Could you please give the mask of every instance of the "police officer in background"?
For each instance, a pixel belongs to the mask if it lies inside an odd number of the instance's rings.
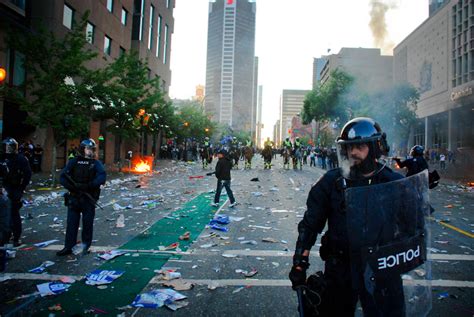
[[[83,253],[86,254],[92,243],[93,233],[93,223],[95,215],[95,208],[100,195],[100,186],[105,184],[106,177],[106,173],[101,162],[95,158],[96,143],[91,139],[86,139],[81,142],[78,156],[71,159],[61,173],[60,180],[61,184],[70,192],[65,195],[66,204],[68,209],[66,235],[64,248],[56,253],[59,257],[71,254],[76,242],[80,219],[82,214],[82,235]]]
[[[377,160],[383,155],[387,155],[389,149],[385,135],[378,124],[370,118],[356,118],[346,123],[337,139],[338,154],[340,163],[340,168],[330,170],[323,175],[310,190],[307,200],[307,210],[302,221],[298,225],[298,234],[292,268],[289,277],[295,290],[306,284],[306,271],[309,266],[309,257],[311,248],[315,244],[317,235],[321,234],[327,223],[328,229],[321,240],[320,257],[325,261],[324,278],[325,287],[324,296],[318,309],[321,316],[353,316],[356,308],[357,301],[360,300],[365,316],[403,316],[404,302],[403,293],[387,291],[384,295],[385,303],[381,306],[374,303],[363,282],[354,285],[353,270],[356,261],[352,261],[350,257],[349,236],[345,209],[344,192],[346,188],[379,184],[389,182],[403,178],[400,174],[396,173]],[[399,291],[402,284],[399,279],[393,289]]]
[[[400,168],[407,167],[407,172],[406,177],[416,174],[428,168],[428,164],[424,158],[424,147],[420,145],[416,145],[411,148],[410,155],[411,157],[403,161],[399,158],[394,158]]]
[[[18,153],[18,142],[13,138],[6,138],[2,143],[2,160],[8,169],[6,176],[3,181],[3,185],[10,201],[10,211],[11,233],[13,236],[13,246],[17,247],[21,245],[22,223],[20,212],[22,205],[22,197],[26,187],[30,182],[32,173],[28,160],[23,155]]]

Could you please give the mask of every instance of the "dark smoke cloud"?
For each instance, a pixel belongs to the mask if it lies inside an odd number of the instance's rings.
[[[385,18],[386,14],[389,10],[398,7],[394,1],[386,0],[370,0],[370,19],[369,26],[371,30],[373,36],[374,42],[375,47],[380,48],[384,54],[391,53],[394,47],[394,43],[390,41],[388,34],[387,26]]]

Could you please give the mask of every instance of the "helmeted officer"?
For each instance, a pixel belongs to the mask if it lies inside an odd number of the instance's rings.
[[[96,143],[91,139],[86,139],[81,142],[78,156],[68,161],[68,163],[61,173],[60,182],[69,192],[66,197],[66,203],[68,209],[66,235],[64,248],[56,253],[60,256],[71,254],[76,242],[80,219],[82,214],[82,234],[83,252],[87,253],[92,243],[93,231],[93,224],[95,213],[95,207],[100,195],[100,186],[105,184],[106,177],[106,173],[101,162],[95,158]]]
[[[292,149],[292,144],[289,137],[287,137],[283,143],[283,148],[290,150]]]
[[[354,284],[352,276],[356,263],[351,260],[350,255],[347,223],[344,200],[344,192],[348,187],[364,186],[383,183],[403,178],[401,174],[396,173],[377,160],[383,155],[387,155],[389,149],[385,135],[378,124],[370,118],[355,118],[347,123],[343,128],[340,135],[337,139],[337,146],[340,163],[340,168],[330,170],[323,175],[310,190],[307,200],[307,210],[302,221],[298,225],[298,234],[293,262],[293,266],[289,275],[294,289],[306,284],[306,271],[309,266],[309,257],[311,248],[315,244],[317,235],[321,234],[327,223],[328,229],[321,240],[320,256],[325,262],[324,279],[326,286],[323,300],[318,310],[322,316],[353,316],[359,298],[366,316],[388,316],[387,311],[392,312],[403,309],[403,292],[387,297],[385,311],[379,311],[380,307],[375,305],[367,295],[367,291],[363,283]],[[392,316],[400,316],[404,315],[396,313]],[[394,288],[399,290],[401,283]]]
[[[428,164],[424,158],[424,147],[420,145],[416,145],[411,148],[410,155],[412,157],[401,162],[400,158],[394,158],[400,168],[407,167],[407,172],[406,176],[408,177],[412,175],[416,174],[428,168]]]
[[[295,151],[301,147],[301,142],[299,137],[296,137],[293,145],[293,150],[295,150]]]
[[[21,201],[25,188],[29,184],[32,174],[29,162],[23,155],[18,153],[18,142],[13,138],[5,138],[2,143],[3,161],[6,165],[8,169],[8,173],[4,179],[3,184],[11,204],[10,212],[11,232],[13,236],[13,245],[16,247],[21,245],[22,223],[20,214],[20,210],[22,206],[22,201]]]

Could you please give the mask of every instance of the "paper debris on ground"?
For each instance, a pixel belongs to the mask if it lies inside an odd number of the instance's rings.
[[[111,283],[122,275],[126,271],[112,270],[94,270],[86,275],[86,284],[89,285],[100,285],[107,284]]]
[[[36,286],[39,292],[42,297],[50,295],[57,295],[62,293],[66,291],[70,286],[71,285],[67,284],[56,282],[48,282],[50,283],[45,283],[37,285]]]
[[[56,239],[52,240],[50,240],[34,244],[35,246],[40,248],[45,247],[51,244],[60,241]]]
[[[55,264],[55,262],[49,261],[45,261],[39,266],[33,269],[29,270],[30,273],[43,273],[46,269],[46,268]]]
[[[98,254],[97,257],[102,259],[105,260],[110,260],[117,257],[125,254],[126,253],[125,251],[117,250],[111,250],[103,253]]]
[[[180,291],[189,290],[193,288],[194,284],[189,282],[185,282],[184,280],[180,279],[173,279],[175,280],[168,281],[163,283],[164,286],[171,287],[175,290]]]
[[[137,295],[131,305],[134,307],[153,308],[157,308],[161,307],[165,305],[168,307],[170,306],[180,308],[179,305],[172,306],[177,301],[187,298],[187,297],[173,290],[169,289],[157,289]]]

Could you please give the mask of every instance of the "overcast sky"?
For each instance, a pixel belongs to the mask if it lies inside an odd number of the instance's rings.
[[[428,0],[256,0],[257,9],[256,26],[256,54],[259,58],[259,85],[263,85],[263,122],[265,126],[262,135],[272,137],[273,126],[279,117],[279,100],[283,89],[311,89],[313,58],[326,54],[329,48],[333,54],[339,52],[341,47],[359,47],[370,48],[383,46],[390,47],[400,42],[428,17]],[[175,24],[171,50],[171,62],[172,78],[170,90],[170,98],[188,99],[195,95],[195,87],[199,84],[205,85],[207,30],[209,0],[177,0],[174,12]],[[382,24],[386,22],[386,36],[377,43],[369,26],[373,4],[379,2],[386,4],[388,8],[384,17],[379,15],[377,31],[383,31]],[[391,49],[385,49],[385,55],[392,55]]]

